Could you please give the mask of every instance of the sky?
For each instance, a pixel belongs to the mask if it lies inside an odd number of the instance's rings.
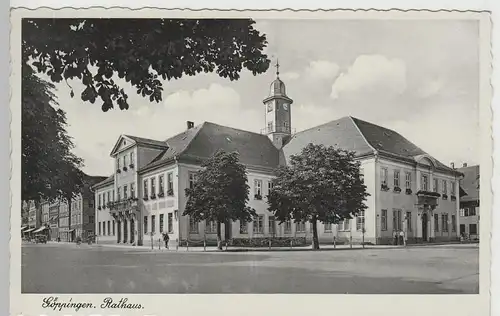
[[[476,21],[463,20],[257,20],[255,27],[266,35],[269,43],[266,52],[273,61],[279,57],[281,79],[286,83],[287,95],[295,101],[291,104],[292,126],[297,132],[348,115],[395,130],[444,164],[455,162],[456,167],[466,162],[470,165],[479,163],[479,41],[478,37],[479,27]],[[70,89],[64,82],[56,85],[59,106],[66,111],[69,125],[67,129],[75,144],[74,152],[85,160],[84,172],[93,175],[108,176],[114,171],[110,153],[121,133],[161,140],[186,130],[186,121],[194,121],[196,126],[206,121],[256,132],[265,127],[265,108],[262,102],[269,94],[269,86],[276,76],[274,67],[270,67],[267,73],[255,76],[244,70],[239,81],[221,78],[214,74],[202,74],[164,83],[163,102],[151,103],[137,94],[127,83],[124,87],[129,96],[130,109],[124,111],[117,109],[102,113],[99,103],[85,103],[78,98],[84,86],[77,82],[69,82],[77,97],[70,98]]]

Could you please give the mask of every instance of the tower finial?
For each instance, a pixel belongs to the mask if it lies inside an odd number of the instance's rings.
[[[278,79],[279,77],[279,62],[278,58],[277,58],[275,66],[276,68],[276,73]]]

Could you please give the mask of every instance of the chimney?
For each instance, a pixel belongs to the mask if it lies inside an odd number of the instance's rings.
[[[454,162],[451,162],[450,165],[450,166],[453,170],[455,167]]]
[[[187,121],[187,128],[188,130],[194,127],[194,122],[190,121]]]
[[[463,168],[466,168],[468,166],[467,163],[463,163]]]

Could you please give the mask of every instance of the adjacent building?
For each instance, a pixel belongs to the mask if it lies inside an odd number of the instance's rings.
[[[395,234],[404,232],[409,242],[423,242],[446,241],[457,238],[459,201],[457,195],[461,173],[443,164],[395,131],[349,116],[295,134],[292,124],[292,99],[287,95],[285,85],[278,77],[271,85],[269,95],[264,101],[265,126],[260,134],[207,122],[194,126],[194,122],[187,122],[186,130],[165,140],[155,140],[126,135],[120,136],[110,154],[115,166],[112,176],[94,186],[96,206],[96,230],[99,242],[106,243],[149,244],[160,240],[162,232],[168,232],[171,241],[189,241],[193,244],[216,238],[216,224],[208,222],[198,223],[183,215],[186,202],[185,189],[196,183],[196,174],[202,163],[220,149],[230,152],[237,151],[240,155],[240,161],[246,165],[251,189],[249,204],[259,213],[252,223],[229,222],[223,225],[224,238],[254,238],[270,236],[311,237],[311,223],[279,223],[267,209],[266,195],[272,188],[273,171],[280,165],[288,164],[292,155],[297,154],[309,143],[333,146],[354,151],[360,163],[369,196],[366,202],[368,209],[352,219],[339,224],[319,223],[319,240],[324,243],[341,242],[368,242],[376,244],[392,243]]]
[[[480,227],[479,223],[480,217],[479,211],[480,205],[480,196],[479,192],[480,186],[480,169],[479,165],[472,166],[468,166],[464,162],[462,168],[457,169],[464,175],[460,182],[461,189],[465,192],[460,198],[459,225],[459,231],[461,235],[467,235],[474,239],[479,239],[479,232]]]

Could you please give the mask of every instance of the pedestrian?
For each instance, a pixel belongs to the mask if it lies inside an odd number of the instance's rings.
[[[165,248],[168,249],[169,249],[168,242],[169,244],[169,237],[168,233],[164,233],[163,235],[163,239],[165,243]]]

